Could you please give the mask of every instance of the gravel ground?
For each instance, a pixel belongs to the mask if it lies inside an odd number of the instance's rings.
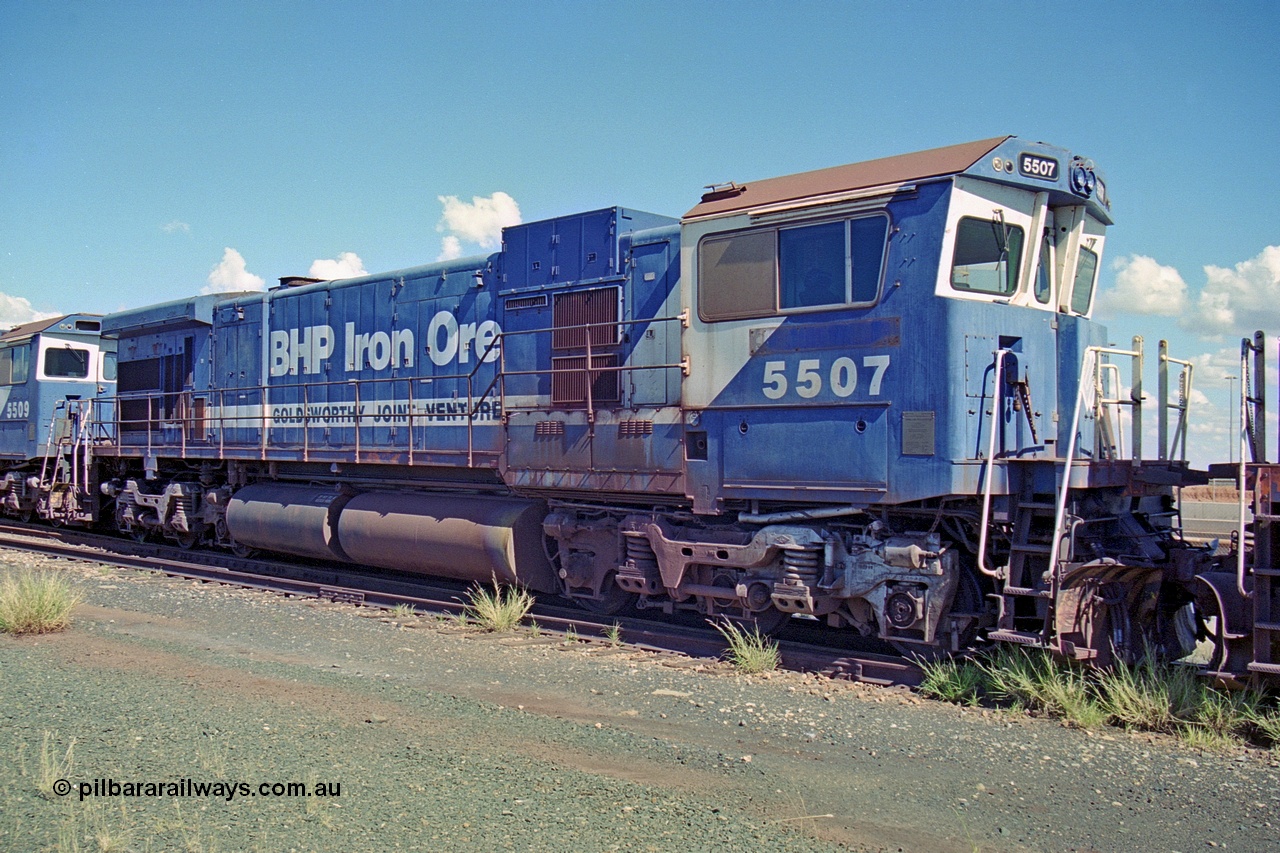
[[[1000,851],[1280,849],[1280,752],[1199,753],[1169,738],[1105,730],[1088,733],[1006,712],[967,710],[921,700],[906,691],[864,687],[793,674],[743,677],[718,663],[689,661],[522,632],[504,637],[475,634],[426,617],[403,625],[380,612],[0,551],[0,567],[37,564],[73,574],[85,597],[69,632],[0,641],[0,850],[191,850],[781,850]],[[341,787],[335,796],[276,797],[258,786],[292,782]],[[61,778],[72,784],[67,796],[40,793],[41,782]],[[215,782],[231,787],[200,795],[191,788]]]

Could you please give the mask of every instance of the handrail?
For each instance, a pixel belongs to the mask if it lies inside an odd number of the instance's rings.
[[[1080,418],[1083,407],[1086,387],[1086,379],[1095,366],[1099,355],[1105,348],[1091,346],[1086,348],[1079,377],[1078,390],[1063,468],[1062,480],[1059,486],[1054,528],[1049,554],[1051,581],[1051,591],[1056,600],[1059,587],[1062,561],[1060,551],[1064,533],[1067,498],[1070,487],[1071,471],[1074,461]]]
[[[330,424],[314,424],[313,400],[331,388],[350,389],[355,401],[340,404],[353,407],[351,426],[355,429],[355,451],[357,460],[364,449],[362,432],[366,427],[367,413],[361,411],[361,398],[378,400],[377,390],[406,383],[407,411],[395,414],[408,420],[407,446],[410,457],[429,448],[416,448],[413,429],[435,413],[416,410],[414,384],[427,381],[437,387],[455,382],[454,400],[465,387],[465,426],[468,432],[466,449],[437,448],[430,453],[466,456],[469,465],[474,465],[476,417],[483,405],[497,394],[497,418],[502,420],[510,409],[505,388],[508,378],[582,373],[586,378],[586,416],[594,422],[596,405],[592,380],[601,374],[687,369],[687,362],[596,365],[598,344],[592,344],[593,329],[688,321],[685,313],[671,316],[587,323],[498,333],[474,354],[475,364],[468,371],[440,375],[363,378],[166,392],[155,389],[115,394],[116,443],[124,444],[124,433],[146,433],[146,452],[152,452],[152,441],[160,441],[156,409],[193,412],[192,399],[202,397],[217,404],[216,411],[207,411],[208,421],[216,425],[218,448],[225,453],[227,446],[226,430],[257,423],[261,432],[258,448],[263,460],[272,444],[271,429],[302,430],[301,444],[304,460],[311,454],[310,430]],[[514,370],[507,370],[505,342],[515,337],[585,329],[587,359],[581,367]],[[295,414],[299,422],[279,427],[267,401],[269,392],[278,399],[283,394],[302,395],[301,411]],[[260,398],[261,412],[228,414],[227,396],[236,394]],[[120,403],[147,400],[147,418],[125,418]],[[478,390],[479,371],[490,365],[494,351],[500,355],[492,378]],[[185,421],[181,441],[185,449],[190,417]],[[280,403],[294,410],[298,402]],[[527,407],[532,411],[543,407],[535,405]]]
[[[46,481],[45,475],[48,469],[48,461],[53,451],[55,430],[56,432],[57,414],[59,409],[65,409],[66,404],[66,400],[56,401],[54,406],[46,439],[45,452],[42,459],[40,478],[40,483],[43,485]]]
[[[1239,460],[1237,474],[1238,509],[1237,526],[1238,534],[1236,548],[1236,580],[1238,593],[1245,599],[1252,599],[1252,593],[1245,588],[1247,569],[1245,556],[1246,528],[1246,465],[1245,454],[1246,446],[1254,444],[1250,440],[1250,428],[1247,421],[1250,399],[1247,379],[1249,375],[1249,359],[1253,349],[1253,344],[1247,337],[1242,340],[1240,363],[1241,378],[1239,404],[1240,423],[1239,444]],[[1256,447],[1249,447],[1256,452]],[[1263,334],[1258,332],[1259,338]]]
[[[1261,331],[1256,331],[1252,340],[1244,337],[1241,344],[1241,370],[1242,412],[1241,422],[1248,445],[1251,460],[1256,463],[1266,463],[1265,346],[1265,334]],[[1252,369],[1248,366],[1252,359]]]
[[[1175,408],[1179,414],[1173,437],[1174,450],[1178,453],[1178,461],[1186,463],[1187,457],[1186,445],[1188,432],[1189,404],[1191,393],[1194,366],[1192,362],[1172,357],[1168,353],[1168,342],[1162,339],[1159,343],[1159,360],[1158,460],[1163,461],[1170,461],[1168,425],[1168,411]],[[1174,404],[1169,403],[1169,363],[1181,366],[1179,373],[1178,402]]]
[[[993,394],[983,490],[983,500],[980,524],[980,535],[977,552],[979,570],[985,575],[995,578],[1002,578],[1002,572],[997,568],[992,568],[987,565],[986,556],[990,514],[990,506],[993,488],[995,456],[995,438],[999,421],[1004,360],[1009,350],[1001,348],[995,352],[995,384]]]
[[[1061,578],[1062,556],[1060,552],[1065,535],[1066,519],[1066,507],[1077,446],[1081,415],[1086,401],[1086,395],[1091,386],[1086,381],[1090,375],[1100,376],[1100,357],[1104,355],[1128,356],[1134,360],[1134,380],[1129,401],[1120,400],[1116,405],[1131,405],[1134,409],[1133,425],[1135,430],[1133,442],[1135,460],[1140,456],[1140,429],[1142,340],[1140,336],[1135,336],[1133,350],[1124,350],[1111,347],[1089,346],[1085,351],[1077,388],[1077,394],[1063,467],[1063,472],[1058,491],[1053,535],[1050,548],[1051,583],[1053,595],[1057,594]],[[1096,416],[1105,416],[1101,411],[1103,401],[1094,400]]]
[[[1095,455],[1112,459],[1123,457],[1123,442],[1118,438],[1116,448],[1104,443],[1109,435],[1122,436],[1123,432],[1120,417],[1120,407],[1130,407],[1132,459],[1141,459],[1142,443],[1143,365],[1144,359],[1142,336],[1134,336],[1132,349],[1127,350],[1110,347],[1088,347],[1086,353],[1094,351],[1092,375],[1095,393],[1094,408],[1095,419],[1103,426],[1095,432]],[[1101,355],[1128,356],[1131,360],[1131,383],[1129,400],[1119,396],[1119,369],[1117,365],[1103,362],[1097,357]],[[1104,374],[1115,376],[1116,397],[1107,397],[1103,394]],[[1106,410],[1109,406],[1115,408],[1116,423],[1113,431],[1110,419],[1112,415]],[[1083,394],[1087,373],[1083,373],[1078,391]]]
[[[1095,371],[1095,404],[1100,413],[1105,406],[1120,406],[1128,404],[1120,396],[1108,397],[1105,392],[1107,385],[1106,377],[1111,377],[1113,385],[1118,395],[1120,387],[1119,365],[1099,362]],[[1124,458],[1123,431],[1118,423],[1113,431],[1109,417],[1100,416],[1096,419],[1101,428],[1101,435],[1096,444],[1099,449],[1099,456],[1103,455],[1102,450],[1106,450],[1106,455],[1113,458]]]

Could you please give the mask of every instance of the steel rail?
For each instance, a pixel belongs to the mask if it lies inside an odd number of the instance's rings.
[[[435,578],[407,579],[402,576],[362,572],[350,566],[307,566],[275,560],[245,559],[210,551],[192,551],[151,543],[136,543],[110,536],[65,528],[53,529],[0,521],[0,548],[162,573],[168,576],[387,609],[406,604],[423,613],[460,614],[467,608],[466,585],[444,586]],[[631,615],[601,618],[575,608],[539,601],[528,616],[541,628],[558,633],[575,633],[581,641],[602,642],[616,624],[622,645],[628,649],[700,659],[720,659],[725,652],[724,638],[706,628],[658,622]],[[919,686],[921,669],[903,658],[831,648],[793,640],[778,640],[782,668],[871,684]]]

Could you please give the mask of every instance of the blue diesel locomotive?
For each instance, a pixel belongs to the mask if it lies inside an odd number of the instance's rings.
[[[91,523],[97,516],[97,474],[92,455],[95,399],[114,393],[115,355],[110,343],[100,340],[101,318],[95,315],[73,314],[16,326],[0,336],[0,511],[28,520],[35,515],[60,523]]]
[[[1208,551],[1180,541],[1171,494],[1195,475],[1174,456],[1187,394],[1172,402],[1162,382],[1159,458],[1142,457],[1143,342],[1116,349],[1089,317],[1111,209],[1104,177],[1091,162],[1055,146],[1004,137],[775,179],[715,185],[679,220],[619,207],[506,227],[500,252],[348,280],[285,279],[269,292],[199,297],[105,316],[100,333],[118,352],[118,386],[95,402],[81,455],[95,460],[81,498],[130,535],[279,553],[486,582],[491,578],[565,596],[590,609],[688,610],[773,627],[798,614],[925,654],[962,649],[977,637],[1040,645],[1077,659],[1137,658],[1149,647],[1178,658],[1192,646],[1199,627],[1193,578],[1215,567]],[[1189,370],[1161,350],[1161,368]]]

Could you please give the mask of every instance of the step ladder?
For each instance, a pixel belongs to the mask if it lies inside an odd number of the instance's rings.
[[[85,498],[92,500],[89,450],[92,401],[61,400],[57,403],[51,416],[41,468],[38,503],[42,504],[43,515],[53,522],[68,522],[91,520],[81,508]]]
[[[1033,492],[1033,468],[1022,469],[1011,517],[1012,531],[1008,566],[995,573],[1000,578],[1000,612],[996,629],[987,634],[991,640],[1053,648],[1058,643],[1055,607],[1060,590],[1062,569],[1072,556],[1062,554],[1064,541],[1071,550],[1076,523],[1067,510],[1083,411],[1090,409],[1095,423],[1093,458],[1115,460],[1125,454],[1119,440],[1119,414],[1122,408],[1129,408],[1132,433],[1130,446],[1132,459],[1141,459],[1141,421],[1143,338],[1134,336],[1132,350],[1095,346],[1086,347],[1078,380],[1076,398],[1065,455],[1055,464],[1061,470],[1052,494]],[[1103,361],[1104,356],[1124,357],[1132,360],[1131,388],[1126,399],[1120,392],[1119,367]],[[988,523],[989,492],[984,494],[983,524]],[[996,353],[996,374],[999,381],[1004,350]],[[1012,473],[1016,460],[1007,460],[1005,469]],[[1111,429],[1113,417],[1118,429]]]
[[[1252,618],[1252,655],[1246,667],[1249,672],[1272,678],[1280,676],[1280,499],[1273,500],[1280,492],[1280,464],[1269,463],[1266,458],[1265,336],[1260,330],[1252,338],[1242,338],[1240,356],[1240,395],[1238,399],[1240,418],[1238,483],[1239,501],[1236,540],[1235,588]],[[1249,532],[1245,512],[1251,498],[1253,505],[1252,549],[1247,546]]]
[[[1028,474],[1020,477],[1021,483],[1014,498],[1011,517],[1011,540],[1009,558],[999,595],[1001,599],[997,627],[987,635],[992,640],[1044,647],[1051,641],[1054,622],[1054,582],[1051,557],[1057,508],[1052,495],[1037,494],[1032,489],[1032,477]]]
[[[1253,625],[1253,659],[1247,666],[1249,671],[1263,675],[1280,676],[1280,501],[1272,502],[1273,482],[1280,481],[1280,465],[1265,465],[1258,468],[1258,484],[1254,520],[1254,541],[1252,573]]]

